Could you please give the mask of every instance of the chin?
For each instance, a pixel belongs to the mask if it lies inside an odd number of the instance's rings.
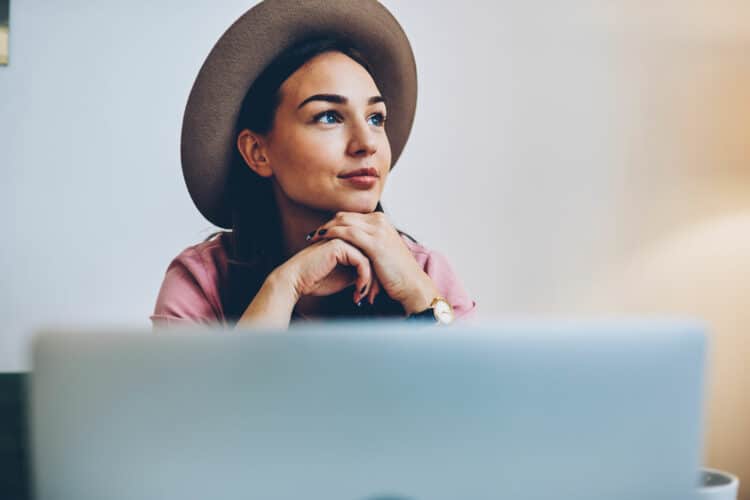
[[[332,212],[340,212],[338,211],[361,213],[365,214],[373,212],[377,206],[379,198],[373,197],[365,199],[356,199],[342,200],[338,203],[335,203]]]

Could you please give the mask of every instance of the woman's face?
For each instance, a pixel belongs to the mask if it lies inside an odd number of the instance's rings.
[[[289,77],[280,88],[281,99],[276,113],[272,130],[262,140],[267,166],[266,175],[272,175],[275,180],[277,196],[284,196],[293,202],[311,208],[328,212],[345,211],[368,213],[374,210],[383,190],[391,164],[391,151],[385,128],[386,106],[376,85],[369,73],[354,60],[339,52],[327,52],[314,57]]]

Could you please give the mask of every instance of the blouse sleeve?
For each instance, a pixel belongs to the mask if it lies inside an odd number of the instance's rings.
[[[476,303],[469,295],[464,288],[462,284],[446,257],[438,252],[434,251],[430,251],[429,256],[424,267],[425,271],[431,278],[442,295],[451,305],[454,311],[455,317],[463,320],[473,318],[476,312]]]
[[[171,262],[167,270],[157,298],[154,312],[150,317],[154,328],[194,324],[197,323],[212,324],[220,322],[220,318],[201,284],[197,274],[200,270],[191,265],[191,262],[178,257]]]

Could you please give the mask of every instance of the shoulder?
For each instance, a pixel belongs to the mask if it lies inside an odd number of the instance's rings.
[[[226,232],[221,232],[210,239],[186,248],[174,258],[170,266],[183,266],[189,269],[198,275],[203,274],[209,277],[225,273],[227,265],[229,239],[232,233]]]
[[[203,290],[208,291],[218,288],[222,279],[226,277],[228,255],[227,251],[231,234],[227,232],[222,232],[206,241],[187,247],[172,260],[167,269],[167,276],[172,275],[189,277],[199,285]]]
[[[152,320],[155,324],[169,324],[185,322],[208,322],[223,321],[223,311],[220,290],[227,274],[227,253],[229,233],[223,232],[206,241],[187,247],[174,258],[167,267],[164,280],[160,289]]]
[[[468,318],[474,314],[476,309],[476,303],[466,290],[461,279],[456,273],[448,258],[441,253],[413,240],[406,236],[402,235],[402,239],[424,271],[433,281],[443,297],[453,306],[456,317]]]

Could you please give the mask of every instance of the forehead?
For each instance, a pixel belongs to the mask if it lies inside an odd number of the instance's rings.
[[[349,57],[339,52],[327,52],[318,55],[308,61],[290,76],[281,86],[281,91],[285,101],[296,101],[295,105],[311,95],[321,93],[339,94],[354,100],[366,102],[369,97],[380,94],[376,84],[365,68]]]

